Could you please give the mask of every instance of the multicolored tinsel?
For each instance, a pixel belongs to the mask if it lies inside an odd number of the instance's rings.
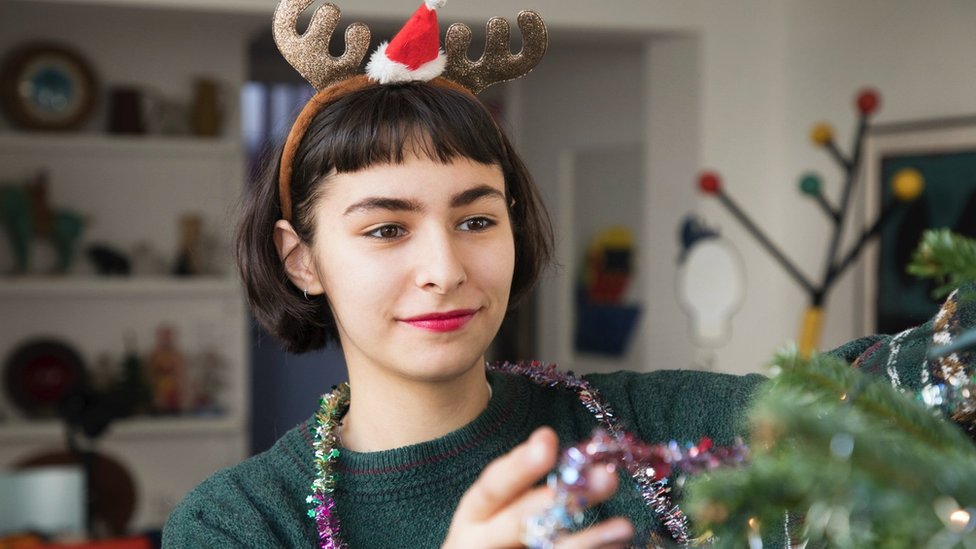
[[[675,442],[651,445],[628,433],[616,437],[601,428],[597,428],[591,438],[564,450],[557,468],[548,478],[548,484],[554,493],[553,501],[544,511],[527,521],[524,540],[531,549],[552,549],[561,533],[578,528],[584,520],[585,490],[588,483],[588,471],[598,465],[623,466],[629,471],[640,471],[647,481],[653,483],[665,480],[674,468],[689,474],[731,465],[741,465],[747,458],[748,450],[741,442],[732,447],[714,448],[711,439],[703,438],[698,444],[681,447]]]
[[[346,382],[332,389],[333,391],[322,396],[319,410],[314,417],[316,425],[313,434],[314,463],[317,474],[312,484],[312,493],[305,501],[314,507],[308,511],[308,516],[316,521],[320,549],[341,549],[347,547],[340,537],[340,522],[335,507],[335,501],[332,496],[338,480],[333,465],[338,459],[340,453],[336,432],[336,428],[349,408],[350,396],[350,387]]]
[[[604,401],[596,388],[572,373],[559,371],[556,365],[533,361],[526,363],[503,363],[490,366],[493,370],[521,375],[541,385],[548,387],[569,389],[576,392],[581,402],[595,417],[602,428],[615,438],[620,439],[625,434],[609,404]],[[671,503],[667,476],[658,479],[647,467],[634,466],[626,466],[628,472],[635,481],[642,498],[652,511],[655,516],[667,529],[672,538],[680,544],[687,545],[689,541],[688,524],[687,518],[679,507]]]

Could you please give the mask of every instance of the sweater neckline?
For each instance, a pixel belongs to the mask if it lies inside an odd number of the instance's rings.
[[[528,437],[531,427],[528,388],[516,382],[516,378],[510,375],[489,371],[487,377],[492,389],[492,396],[486,408],[471,422],[439,438],[398,448],[374,452],[357,452],[342,448],[336,470],[342,478],[338,490],[348,496],[376,494],[376,487],[395,484],[401,497],[414,496],[425,487],[435,488],[429,478],[477,472],[487,463]]]
[[[315,520],[324,544],[332,538],[330,532],[337,532],[333,508],[338,500],[353,502],[397,502],[438,492],[449,485],[468,487],[487,464],[526,438],[531,425],[538,419],[530,402],[528,384],[518,382],[524,377],[541,387],[571,389],[601,427],[614,436],[625,436],[612,408],[603,400],[599,390],[571,372],[559,372],[553,364],[533,363],[500,363],[491,367],[487,374],[494,394],[486,410],[468,425],[436,440],[387,451],[366,453],[338,452],[335,473],[325,472],[322,478],[332,483],[331,487],[319,488],[306,501],[319,504],[308,513]],[[670,536],[682,546],[688,542],[687,519],[679,508],[671,502],[666,479],[656,480],[643,468],[627,466],[627,472],[635,482],[651,516],[666,527]],[[317,415],[305,425],[308,430],[333,421]],[[323,396],[323,414],[333,413],[336,405],[326,401],[338,393]],[[326,451],[313,444],[315,455]],[[342,476],[342,481],[335,487],[336,476]],[[318,434],[325,441],[326,434]]]

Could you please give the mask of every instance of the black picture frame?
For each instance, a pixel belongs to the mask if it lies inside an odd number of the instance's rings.
[[[940,301],[931,296],[934,283],[916,278],[906,272],[906,266],[918,244],[922,232],[928,229],[945,228],[969,237],[976,237],[976,115],[939,119],[889,123],[872,128],[865,142],[866,219],[875,219],[886,203],[892,200],[891,180],[895,173],[906,168],[918,169],[925,183],[925,189],[919,198],[894,212],[881,230],[877,240],[866,255],[863,283],[864,309],[862,327],[865,333],[894,333],[925,322],[939,310]]]

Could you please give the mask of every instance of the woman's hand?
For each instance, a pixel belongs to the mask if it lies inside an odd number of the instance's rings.
[[[558,440],[554,431],[546,426],[535,431],[528,440],[492,462],[463,496],[454,515],[443,549],[494,548],[521,547],[524,528],[527,519],[542,512],[553,499],[552,490],[547,487],[535,487],[536,483],[555,467],[558,453]],[[560,537],[556,545],[561,549],[624,547],[633,536],[633,527],[625,518],[614,518],[580,531]],[[614,493],[617,487],[617,475],[605,468],[597,467],[590,471],[584,498],[590,505],[604,501]]]

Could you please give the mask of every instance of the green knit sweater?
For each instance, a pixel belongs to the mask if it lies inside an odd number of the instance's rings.
[[[439,547],[460,497],[489,462],[526,439],[535,428],[547,424],[556,430],[563,446],[587,437],[597,423],[571,390],[543,387],[518,375],[488,372],[494,394],[486,410],[470,424],[439,439],[394,450],[372,453],[341,452],[338,487],[335,495],[343,539],[353,548]],[[316,548],[316,531],[305,500],[314,476],[309,420],[286,433],[271,449],[212,476],[186,496],[169,517],[163,536],[164,548]],[[621,372],[586,376],[615,410],[624,427],[650,442],[693,442],[706,435],[721,445],[745,433],[741,415],[763,377],[758,375],[737,376],[693,371],[657,371],[648,373]],[[939,325],[931,322],[896,336],[872,336],[847,343],[833,353],[914,393],[929,379],[938,377],[937,364],[925,360],[925,351]],[[630,517],[639,532],[658,530],[629,478],[624,480],[614,498],[588,513],[590,520],[619,515]],[[976,287],[968,286],[957,297],[948,324],[955,333],[976,325]],[[783,547],[782,540],[770,540],[769,547]]]
[[[486,410],[470,424],[439,439],[394,450],[371,453],[341,452],[338,488],[335,495],[343,539],[353,548],[439,547],[460,498],[488,463],[526,439],[534,429],[545,424],[555,428],[563,445],[588,437],[598,423],[570,389],[546,388],[515,374],[488,372],[494,394]],[[163,545],[167,548],[310,548],[316,546],[316,532],[305,501],[313,478],[310,420],[286,433],[271,449],[216,474],[191,492],[171,514],[164,530]],[[719,444],[730,443],[743,432],[738,420],[754,389],[765,379],[758,375],[737,376],[691,371],[661,371],[649,373],[620,372],[586,377],[611,404],[626,427],[648,441],[694,441],[709,435]],[[629,516],[640,532],[656,527],[631,480],[624,479],[615,498],[589,513],[590,520],[619,515]]]

